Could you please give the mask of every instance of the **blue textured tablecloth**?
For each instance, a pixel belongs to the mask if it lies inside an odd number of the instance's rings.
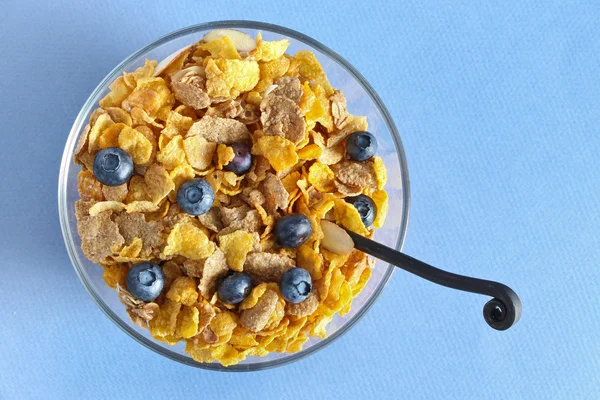
[[[598,398],[600,388],[599,302],[600,220],[600,3],[596,1],[340,1],[299,2],[219,1],[64,1],[1,0],[3,15],[0,25],[0,189],[0,302],[0,399],[34,398],[249,399],[521,399]],[[401,132],[408,158],[412,189],[411,221],[404,251],[449,270],[506,282],[523,297],[523,320],[507,333],[490,330],[480,316],[485,298],[438,287],[399,271],[369,314],[344,337],[318,354],[283,368],[250,374],[214,373],[186,367],[158,356],[130,339],[102,314],[80,283],[69,262],[59,228],[56,197],[59,162],[70,125],[93,87],[123,58],[154,39],[183,26],[219,19],[251,19],[271,22],[302,31],[339,52],[366,76],[388,106]]]

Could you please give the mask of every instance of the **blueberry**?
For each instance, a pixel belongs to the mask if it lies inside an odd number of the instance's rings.
[[[308,217],[302,214],[290,214],[277,220],[274,227],[274,236],[279,245],[288,248],[296,248],[302,245],[312,234],[312,225]]]
[[[219,298],[226,304],[237,304],[241,302],[250,294],[252,287],[252,281],[250,276],[245,273],[235,273],[223,279],[218,289]]]
[[[214,192],[210,184],[206,180],[198,178],[189,180],[182,184],[178,190],[177,195],[177,202],[180,208],[185,212],[191,215],[201,215],[209,211],[213,204],[215,196]]]
[[[302,302],[308,297],[312,290],[312,279],[309,273],[305,269],[299,268],[292,268],[283,273],[279,283],[279,287],[282,295],[288,302],[296,304]]]
[[[361,194],[357,196],[353,197],[346,198],[346,201],[351,204],[357,209],[363,223],[368,228],[373,222],[376,216],[377,212],[377,208],[373,201],[370,197]]]
[[[161,267],[157,264],[149,262],[143,262],[132,267],[129,271],[126,278],[126,283],[127,289],[132,295],[138,299],[146,302],[155,300],[161,293],[164,287],[165,277]]]
[[[346,153],[349,158],[355,161],[364,161],[374,156],[377,150],[378,146],[376,138],[371,133],[364,131],[357,131],[348,136],[346,143]]]
[[[252,156],[249,148],[246,144],[240,143],[235,143],[231,145],[234,152],[235,156],[233,160],[223,167],[224,170],[234,172],[237,176],[242,175],[249,171],[251,167],[252,163]]]
[[[134,165],[131,157],[127,152],[120,148],[107,148],[99,151],[95,157],[93,167],[93,171],[94,175],[98,181],[107,186],[118,186],[128,181],[132,174]]]

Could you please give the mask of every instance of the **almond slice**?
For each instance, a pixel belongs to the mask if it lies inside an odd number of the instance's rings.
[[[321,241],[321,246],[335,254],[348,254],[354,249],[354,243],[347,232],[336,224],[326,220],[321,220],[321,226],[324,236]]]
[[[232,41],[235,47],[238,52],[250,52],[256,48],[256,40],[246,33],[238,30],[230,29],[218,29],[209,32],[204,36],[202,40],[208,42],[221,39],[226,36]]]
[[[161,74],[164,69],[183,52],[190,48],[193,45],[189,45],[185,47],[174,52],[159,62],[155,69],[154,75],[155,77]]]
[[[181,78],[189,73],[193,73],[198,75],[204,78],[205,77],[205,73],[204,68],[200,66],[195,65],[181,70],[171,75],[171,81],[176,82],[180,80]]]
[[[274,84],[268,86],[263,95],[263,98],[267,96],[267,95],[278,87],[278,85]]]

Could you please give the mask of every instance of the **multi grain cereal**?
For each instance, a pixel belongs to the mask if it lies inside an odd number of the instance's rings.
[[[327,325],[335,314],[345,315],[371,275],[373,259],[335,240],[337,225],[371,238],[374,229],[383,226],[388,208],[388,196],[384,189],[387,178],[384,164],[369,146],[346,146],[348,138],[367,130],[367,118],[350,114],[343,92],[333,88],[315,55],[306,50],[287,55],[288,40],[268,41],[231,30],[218,30],[183,50],[173,61],[158,70],[155,60],[117,79],[92,115],[75,149],[75,162],[81,165],[78,181],[79,200],[74,204],[84,256],[104,268],[103,280],[114,289],[134,324],[148,329],[156,340],[172,345],[185,341],[188,354],[197,361],[234,365],[249,356],[264,356],[272,352],[298,352],[310,337],[325,338]],[[364,216],[350,199],[365,195],[375,215],[371,227],[364,224]],[[128,175],[118,168],[130,168]]]

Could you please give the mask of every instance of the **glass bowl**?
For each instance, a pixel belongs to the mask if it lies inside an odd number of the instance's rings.
[[[272,353],[265,357],[249,357],[238,365],[224,367],[217,363],[198,363],[186,354],[184,342],[172,347],[153,339],[148,331],[132,324],[115,291],[107,286],[102,279],[102,268],[86,259],[80,248],[81,242],[77,230],[74,203],[78,198],[77,177],[80,167],[73,163],[73,155],[78,137],[87,123],[91,113],[98,105],[99,100],[109,92],[109,84],[125,71],[130,72],[144,64],[145,59],[162,60],[177,51],[199,40],[209,31],[220,28],[234,28],[248,33],[253,37],[260,31],[266,40],[288,39],[291,44],[287,52],[292,54],[301,49],[312,50],[321,63],[333,87],[343,90],[347,99],[349,113],[367,116],[370,131],[378,138],[379,146],[378,154],[382,157],[388,170],[389,213],[385,225],[375,233],[375,240],[400,250],[403,244],[407,228],[409,204],[409,180],[405,155],[398,132],[387,110],[374,90],[358,72],[343,58],[319,42],[301,33],[276,25],[247,21],[220,21],[196,25],[176,31],[140,49],[122,62],[106,76],[89,97],[78,115],[69,134],[62,159],[58,188],[58,199],[61,228],[68,252],[76,272],[89,293],[105,314],[127,334],[150,349],[166,357],[188,365],[211,370],[236,371],[259,370],[283,365],[316,352],[334,341],[350,329],[369,310],[381,293],[391,277],[395,268],[381,261],[376,262],[371,278],[362,292],[354,299],[351,311],[342,318],[338,314],[328,326],[326,339],[313,338],[306,343],[302,351],[294,354],[282,353]]]

